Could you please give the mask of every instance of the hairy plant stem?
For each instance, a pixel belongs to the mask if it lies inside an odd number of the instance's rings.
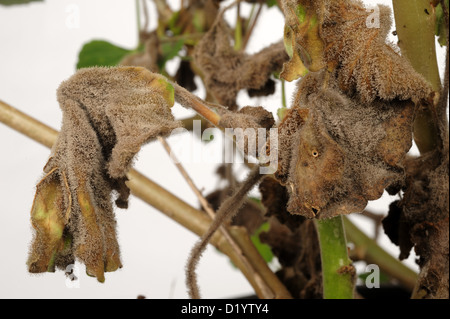
[[[261,298],[270,297],[284,299],[292,298],[289,292],[267,265],[251,241],[245,228],[234,226],[227,228],[232,237],[259,277],[270,290],[271,294],[267,296],[267,291],[261,288],[261,283],[255,277],[255,273],[248,270],[247,266],[243,264],[238,252],[232,247],[222,234],[216,232],[210,241],[215,247],[228,256],[231,260],[241,271],[255,290],[256,294]],[[201,211],[194,208],[132,168],[128,174],[129,181],[127,182],[132,194],[149,204],[186,228],[200,236],[209,229],[211,222],[210,218]],[[44,124],[5,103],[0,100],[0,121],[15,130],[46,146],[51,148],[56,140],[58,132]]]
[[[172,83],[175,91],[175,100],[179,103],[185,107],[188,107],[192,109],[200,115],[210,122],[215,126],[220,128],[219,123],[221,118],[219,114],[212,109],[209,105],[176,83]]]
[[[258,272],[256,272],[251,264],[243,253],[241,249],[233,239],[229,233],[224,225],[220,225],[219,229],[222,234],[228,242],[231,247],[235,250],[236,254],[246,268],[249,274],[253,274],[255,283],[259,285],[259,288],[262,293],[264,298],[268,299],[275,297],[271,290],[262,279]],[[210,218],[214,220],[216,216],[216,212],[212,209],[210,204],[195,185],[193,181],[180,162],[175,156],[166,140],[162,137],[158,137],[158,139],[161,143],[171,158],[175,165],[194,193],[197,197],[203,208]]]
[[[137,29],[138,35],[138,41],[140,41],[141,31],[142,31],[141,24],[141,13],[139,1],[141,0],[135,0],[136,14]]]
[[[252,12],[250,15],[246,29],[245,28],[246,32],[242,47],[242,50],[245,50],[255,27],[257,23],[259,17],[263,7],[263,3],[260,3],[258,7],[258,9],[255,16],[253,17],[254,4],[252,8]],[[251,25],[249,25],[250,23],[250,19],[251,21]]]
[[[347,249],[346,237],[343,225],[343,219],[341,215],[333,218],[322,220],[316,220],[316,225],[318,233],[321,253],[323,282],[323,299],[353,299],[354,293],[355,269],[352,265],[352,261],[348,258]]]
[[[439,92],[441,87],[439,72],[436,55],[435,42],[435,19],[434,10],[429,0],[394,0],[393,5],[398,43],[402,53],[410,62],[414,69],[424,77],[431,85],[434,91]],[[429,107],[424,106],[417,112],[414,123],[414,139],[420,152],[425,153],[434,150],[438,144],[438,131],[436,117],[436,111],[433,106]]]
[[[359,260],[363,260],[370,264],[377,264],[384,273],[399,281],[404,287],[412,291],[414,287],[418,277],[417,273],[399,261],[399,260],[388,253],[383,249],[372,239],[367,236],[359,229],[345,216],[343,220],[345,228],[347,240],[355,245],[354,250]]]

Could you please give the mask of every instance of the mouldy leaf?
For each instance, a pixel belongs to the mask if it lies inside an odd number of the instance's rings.
[[[266,140],[263,141],[265,147],[260,149],[258,129],[262,128],[267,129],[265,139],[270,133],[270,129],[275,123],[272,113],[260,106],[254,107],[250,106],[246,106],[237,112],[231,112],[227,110],[219,110],[221,117],[219,124],[222,127],[235,129],[236,139],[236,144],[239,149],[244,152],[244,154],[258,157],[266,153]],[[250,132],[255,134],[255,138],[250,138],[248,134],[246,134],[248,128]]]
[[[362,211],[369,200],[379,199],[385,188],[402,180],[403,176],[402,162],[412,143],[412,124],[414,109],[414,104],[409,101],[397,101],[385,102],[378,99],[369,105],[350,99],[337,88],[337,84],[330,81],[327,86],[322,85],[326,75],[322,73],[311,73],[301,80],[299,90],[293,108],[289,110],[279,127],[279,168],[275,175],[280,182],[287,187],[290,197],[287,209],[292,213],[311,218],[328,218],[336,215]]]
[[[306,52],[320,61],[321,54],[313,54],[315,47],[323,51],[322,60],[326,66],[304,75],[298,85],[293,108],[288,111],[279,127],[279,167],[275,176],[287,189],[289,194],[288,211],[311,218],[328,218],[336,215],[362,211],[369,200],[379,199],[386,187],[400,184],[405,176],[402,163],[412,143],[412,123],[416,104],[429,101],[432,94],[430,86],[385,40],[391,24],[389,8],[380,6],[379,26],[370,27],[370,11],[366,11],[361,2],[349,0],[338,0],[334,1],[286,0],[283,7],[286,17],[286,24],[293,32],[288,33],[287,40],[292,46],[307,43],[309,37],[320,36],[323,46],[318,42],[314,45],[304,45]],[[308,17],[318,17],[318,30],[310,33],[300,28],[308,21]],[[300,59],[306,67],[305,59],[299,54]],[[295,37],[295,42],[288,40]]]
[[[93,40],[93,41],[86,43],[82,48],[79,54],[78,61],[76,67],[78,69],[99,66],[114,66],[118,65],[121,60],[128,54],[132,52],[132,50],[125,49],[102,40]]]
[[[283,7],[285,15],[284,40],[285,49],[291,60],[284,64],[280,77],[288,81],[292,81],[304,76],[310,71],[317,71],[321,69],[325,66],[323,59],[323,42],[319,34],[319,29],[320,25],[314,7],[306,6],[298,1],[285,1]]]
[[[290,291],[293,297],[298,298],[322,298],[320,249],[315,227],[314,222],[299,215],[292,215],[286,210],[287,202],[289,197],[286,189],[275,180],[268,176],[262,180],[259,186],[262,197],[262,202],[266,208],[266,212],[265,217],[269,220],[270,227],[267,231],[260,234],[261,242],[268,244],[282,266],[282,269],[277,272],[277,275]]]
[[[158,63],[162,58],[160,53],[158,49],[160,45],[159,39],[157,33],[154,31],[149,33],[143,33],[142,36],[145,40],[144,39],[143,51],[134,52],[127,54],[122,58],[118,64],[122,66],[140,66],[144,67],[153,72],[159,72],[159,68]]]
[[[113,271],[121,267],[119,246],[117,242],[116,226],[111,199],[112,195],[116,195],[116,206],[126,209],[129,190],[125,183],[127,179],[126,174],[130,167],[134,156],[142,145],[158,135],[166,134],[181,126],[180,122],[174,120],[169,108],[174,104],[174,91],[170,83],[162,76],[154,74],[142,67],[118,67],[116,68],[89,68],[80,70],[68,80],[62,83],[58,90],[58,100],[63,113],[63,124],[49,160],[44,168],[45,176],[38,185],[32,211],[32,223],[36,231],[31,248],[28,264],[30,272],[42,272],[53,269],[53,265],[63,270],[77,258],[86,265],[87,274],[95,277],[101,282],[105,281],[104,272]]]
[[[66,224],[67,201],[63,196],[70,196],[70,193],[63,189],[64,185],[61,185],[61,180],[56,170],[50,172],[38,183],[35,197],[31,213],[31,221],[35,231],[34,238],[28,265],[30,272],[35,273],[49,271],[53,271],[54,267],[54,262],[56,254],[64,248],[63,231]]]
[[[287,24],[292,30],[294,34],[287,37],[295,40],[291,44],[294,57],[297,52],[304,66],[310,71],[317,71],[326,67],[331,72],[336,70],[336,77],[340,89],[349,96],[357,94],[363,103],[369,103],[378,98],[386,100],[398,99],[403,100],[411,99],[415,103],[429,99],[432,91],[427,81],[413,69],[407,59],[400,56],[394,46],[386,42],[391,25],[391,11],[388,7],[379,5],[379,14],[374,21],[371,16],[372,12],[364,7],[360,1],[348,0],[283,0],[283,6]],[[301,69],[297,58],[295,64]]]
[[[219,15],[210,30],[204,35],[202,39],[195,48],[194,58],[194,62],[202,72],[204,81],[208,90],[218,103],[226,106],[233,110],[237,109],[236,99],[238,92],[242,89],[247,89],[260,90],[265,87],[273,72],[280,70],[283,64],[288,58],[284,51],[282,43],[273,44],[257,53],[250,55],[244,52],[235,50],[231,44],[231,39],[229,28],[221,15]]]
[[[367,10],[359,1],[345,0],[339,0],[333,1],[323,0],[316,3],[319,14],[322,18],[321,37],[325,43],[324,52],[324,58],[330,68],[337,70],[337,79],[339,87],[348,95],[356,93],[360,96],[362,102],[369,103],[378,98],[386,100],[398,99],[403,100],[411,100],[415,103],[428,99],[432,91],[428,82],[412,68],[408,60],[398,54],[398,49],[387,42],[387,36],[391,28],[391,10],[386,6],[378,5],[379,14],[374,21],[371,16],[371,10]]]

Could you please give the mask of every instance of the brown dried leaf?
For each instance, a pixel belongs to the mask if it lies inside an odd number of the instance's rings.
[[[394,101],[390,102],[376,100],[369,104],[363,104],[360,100],[350,99],[338,89],[332,78],[327,79],[324,72],[308,74],[300,81],[298,93],[294,104],[279,127],[280,146],[279,159],[279,168],[275,176],[290,191],[289,211],[308,217],[326,218],[336,215],[362,211],[369,200],[379,199],[386,187],[403,179],[402,162],[412,143],[412,125],[414,106],[411,102]]]
[[[316,71],[327,66],[328,71],[336,71],[336,77],[339,88],[349,96],[357,95],[363,103],[371,103],[377,98],[385,100],[411,100],[415,103],[429,99],[432,90],[428,82],[414,70],[407,59],[399,55],[397,48],[386,42],[392,22],[390,9],[382,5],[378,5],[379,15],[374,15],[373,10],[366,9],[360,1],[352,0],[283,0],[283,7],[286,18],[286,23],[293,31],[291,38],[296,40],[290,44],[294,53],[296,46],[301,48],[304,56],[316,57],[317,67],[311,71]],[[313,32],[313,28],[302,28],[307,25],[309,17],[317,17],[320,40],[313,37],[318,32]],[[306,59],[298,56],[305,63]]]
[[[160,44],[158,36],[155,30],[154,32],[146,33],[140,35],[145,38],[144,43],[144,52],[131,53],[131,54],[125,56],[119,63],[119,65],[124,66],[137,66],[144,67],[152,72],[159,72],[158,61],[161,58],[159,53],[159,49]]]
[[[250,89],[259,90],[265,87],[272,73],[276,71],[280,71],[283,64],[288,58],[284,50],[282,43],[273,44],[257,53],[250,55],[240,51],[236,51],[231,45],[231,40],[229,28],[223,19],[220,14],[211,28],[205,35],[195,48],[194,61],[201,71],[207,88],[208,92],[212,94],[218,103],[226,106],[233,110],[237,109],[236,100],[237,93],[242,89]]]
[[[59,251],[63,250],[64,245],[63,232],[66,222],[64,214],[67,209],[66,202],[64,198],[68,194],[64,192],[56,168],[49,173],[38,183],[31,213],[31,221],[35,231],[28,261],[28,268],[31,273],[37,273],[49,271],[54,271],[55,257]]]
[[[44,169],[47,174],[45,179],[38,186],[32,213],[32,220],[37,230],[29,259],[30,272],[44,272],[51,264],[51,251],[58,267],[64,269],[78,257],[86,266],[88,274],[94,276],[101,282],[105,280],[104,271],[114,271],[121,267],[120,253],[116,232],[116,224],[111,201],[112,192],[116,189],[118,197],[115,203],[120,207],[126,207],[129,190],[126,185],[126,174],[130,167],[134,156],[142,145],[158,135],[169,133],[173,129],[180,127],[180,122],[174,120],[169,108],[174,104],[173,88],[164,77],[152,73],[141,67],[120,67],[116,68],[98,68],[82,69],[68,80],[62,83],[58,91],[58,98],[63,114],[63,124],[57,140],[52,150],[52,155]],[[44,215],[56,226],[50,228],[42,226],[39,217]],[[52,232],[57,225],[59,231],[56,237]],[[59,216],[65,216],[62,220],[53,221]]]

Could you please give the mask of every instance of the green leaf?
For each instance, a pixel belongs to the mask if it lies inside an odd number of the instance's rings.
[[[176,11],[176,13],[175,11],[170,19],[169,18],[168,25],[169,29],[172,31],[173,35],[179,35],[181,32],[181,27],[177,25],[179,19],[180,13],[180,11]]]
[[[8,6],[12,5],[16,5],[27,4],[31,2],[37,2],[35,1],[43,2],[43,0],[0,0],[0,5]]]
[[[112,44],[106,41],[100,40],[93,40],[93,41],[86,43],[80,51],[77,65],[77,69],[96,66],[116,66],[121,60],[124,56],[134,51],[132,50],[125,49]]]
[[[162,54],[162,58],[158,63],[160,70],[164,69],[166,62],[172,59],[177,56],[179,52],[183,47],[184,43],[184,39],[181,39],[175,42],[171,42],[163,43],[161,46]]]
[[[442,8],[442,4],[441,3],[436,7],[435,14],[436,21],[435,24],[436,28],[435,33],[438,38],[438,41],[441,47],[447,45],[447,40],[445,28],[445,22],[444,13]],[[449,0],[445,1],[447,9],[449,6]]]
[[[266,0],[266,5],[270,8],[277,5],[277,1],[275,0]]]
[[[274,255],[273,254],[270,246],[266,244],[261,242],[259,236],[261,232],[266,232],[270,229],[270,225],[267,221],[260,226],[250,238],[258,251],[264,260],[268,263],[272,260]]]

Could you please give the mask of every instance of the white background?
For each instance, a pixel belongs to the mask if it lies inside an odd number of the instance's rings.
[[[186,298],[184,267],[190,250],[198,238],[189,231],[135,197],[130,198],[129,210],[116,210],[123,265],[123,269],[106,275],[106,282],[102,284],[84,274],[84,265],[78,265],[80,271],[79,288],[67,288],[65,276],[61,271],[39,275],[29,275],[25,264],[32,233],[29,218],[36,182],[40,179],[43,167],[49,155],[48,149],[0,123],[0,298],[136,298],[140,293],[148,298]],[[102,39],[132,50],[137,44],[137,28],[135,2],[130,0],[46,0],[29,5],[6,7],[0,5],[0,99],[59,131],[61,116],[55,93],[61,81],[74,74],[78,54],[83,44],[94,39]],[[202,296],[206,298],[220,298],[237,297],[254,293],[241,272],[234,269],[226,257],[210,247],[203,256],[198,271]],[[155,142],[145,146],[139,155],[135,167],[140,171],[193,206],[199,207],[196,199],[159,144]],[[282,38],[284,21],[278,8],[264,9],[247,51],[254,52]],[[200,162],[184,164],[198,187],[206,194],[217,187],[219,181],[214,172],[217,164]],[[276,94],[269,98],[250,100],[245,92],[239,93],[239,104],[244,105],[262,105],[275,114],[281,103],[281,96],[278,89]],[[380,213],[386,213],[388,203],[395,198],[385,197],[369,204],[371,210]],[[351,216],[368,234],[373,234],[371,223],[361,216]],[[399,250],[382,235],[378,242],[396,257]],[[74,6],[79,12],[79,28],[70,28],[70,15]],[[183,118],[193,114],[177,105],[173,109],[176,118]],[[192,136],[186,135],[180,139],[169,141],[178,145],[192,143]],[[150,30],[157,24],[153,6],[150,2]],[[412,255],[406,262],[410,267],[417,269]],[[295,86],[291,83],[287,87],[288,96],[292,95]],[[226,16],[231,22],[236,15],[231,9]],[[384,3],[389,5],[390,1],[364,1],[371,4]],[[249,13],[249,6],[244,3],[242,13]],[[172,8],[178,8],[178,1],[171,1]],[[169,64],[169,69],[174,70],[176,61]],[[203,92],[199,90],[197,94],[203,98]],[[439,53],[442,62],[442,49]]]

